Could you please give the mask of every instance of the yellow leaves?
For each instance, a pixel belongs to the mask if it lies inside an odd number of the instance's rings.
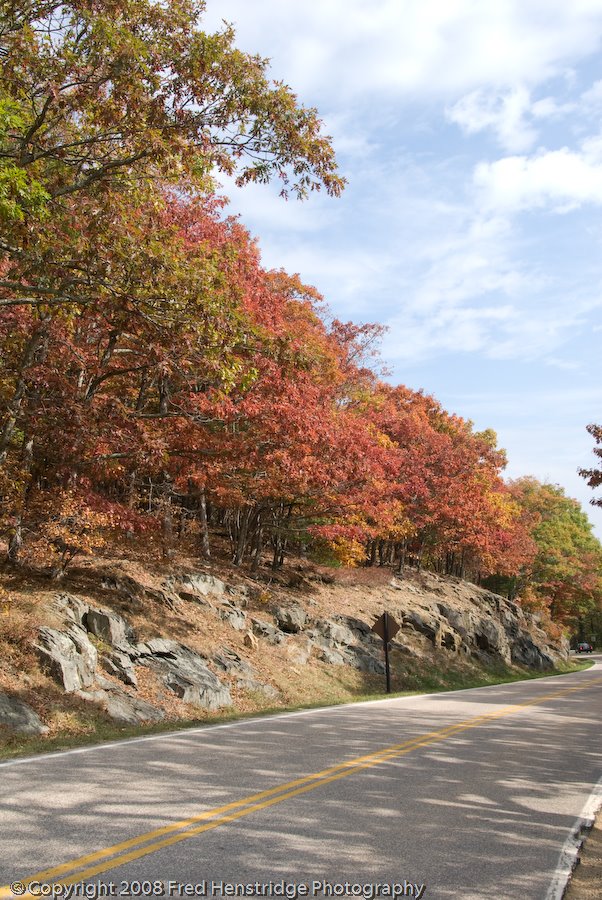
[[[365,559],[365,546],[356,540],[339,536],[327,542],[336,558],[344,567],[355,567],[361,564]]]

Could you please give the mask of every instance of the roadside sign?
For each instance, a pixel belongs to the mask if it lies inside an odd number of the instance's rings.
[[[384,640],[391,641],[395,636],[401,627],[391,615],[385,612],[375,621],[372,627],[372,631],[373,631]]]
[[[391,693],[391,684],[389,654],[389,643],[399,631],[401,627],[393,617],[385,611],[375,622],[372,627],[372,631],[379,635],[383,641],[385,660],[386,687],[387,693]]]

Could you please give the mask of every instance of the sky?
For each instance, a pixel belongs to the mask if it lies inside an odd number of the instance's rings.
[[[231,207],[259,242],[265,267],[285,269],[318,288],[337,318],[387,325],[381,351],[391,381],[434,394],[446,409],[473,421],[476,429],[493,428],[508,456],[507,478],[528,474],[559,485],[581,502],[602,539],[602,508],[589,506],[593,493],[576,469],[597,464],[586,424],[602,421],[602,37],[602,0],[416,0],[208,0],[203,27],[216,30],[224,20],[235,25],[237,47],[271,59],[270,75],[290,85],[304,105],[317,107],[349,184],[339,200],[320,192],[303,202],[281,200],[278,186],[252,186],[239,190],[227,179],[222,183]]]

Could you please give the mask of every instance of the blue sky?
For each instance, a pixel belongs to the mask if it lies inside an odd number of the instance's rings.
[[[602,509],[587,505],[593,494],[575,470],[595,464],[587,423],[602,420],[601,342],[602,333],[602,0],[495,0],[333,0],[208,0],[204,25],[213,30],[224,20],[235,24],[240,48],[271,58],[272,76],[292,86],[304,104],[318,107],[349,185],[338,201],[319,194],[302,203],[280,200],[277,187],[253,186],[240,191],[224,181],[231,208],[259,240],[265,265],[299,273],[306,282],[317,286],[338,318],[385,323],[389,329],[381,349],[393,380],[434,394],[446,408],[474,421],[476,428],[493,428],[509,456],[508,477],[530,474],[557,483],[582,502],[602,538]]]

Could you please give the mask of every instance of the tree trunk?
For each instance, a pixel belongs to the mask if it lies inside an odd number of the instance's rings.
[[[201,556],[205,559],[210,559],[211,555],[208,525],[206,494],[204,487],[198,494],[198,503],[200,530],[200,542]]]
[[[16,523],[13,532],[10,538],[6,559],[10,564],[14,564],[18,561],[18,557],[23,541],[22,516],[18,515]]]
[[[235,555],[234,553],[233,563],[236,567],[241,565],[245,555],[249,525],[251,514],[251,509],[248,507],[241,512]]]
[[[49,315],[44,315],[26,345],[21,362],[20,370],[12,400],[7,406],[7,416],[0,434],[0,467],[5,463],[8,452],[8,447],[16,426],[27,387],[27,380],[24,373],[35,363],[37,356],[47,338]]]
[[[404,540],[401,545],[399,560],[397,571],[398,575],[402,575],[404,571],[405,565],[407,546],[407,542],[408,541]]]

